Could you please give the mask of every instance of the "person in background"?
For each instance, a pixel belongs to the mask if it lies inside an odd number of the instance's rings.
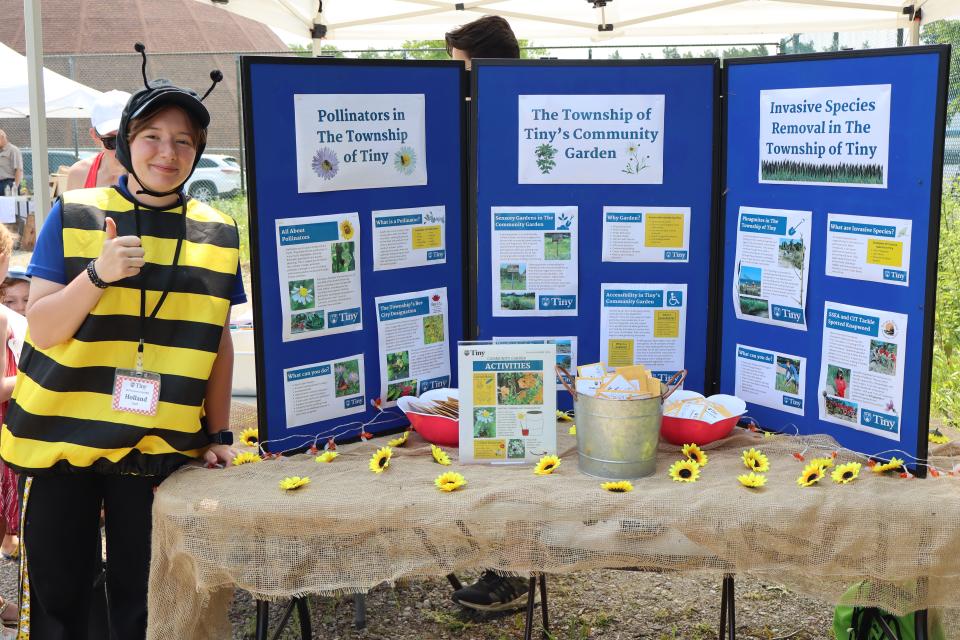
[[[198,460],[209,465],[229,464],[234,456],[229,420],[233,349],[229,328],[230,306],[246,301],[239,269],[239,237],[235,220],[182,192],[205,147],[210,116],[198,93],[163,80],[147,81],[144,46],[136,45],[143,56],[144,87],[129,99],[119,123],[116,156],[127,172],[114,187],[66,191],[51,210],[38,237],[29,272],[32,278],[27,315],[31,330],[0,439],[0,457],[21,475],[23,521],[21,529],[21,631],[44,640],[87,640],[94,578],[98,568],[91,550],[100,538],[101,504],[105,517],[110,636],[123,640],[144,640],[147,628],[147,598],[154,489],[179,466]],[[223,77],[217,70],[210,74],[215,86]]]
[[[447,52],[455,60],[464,60],[467,70],[471,70],[471,59],[476,58],[520,58],[519,44],[509,23],[501,16],[485,16],[445,34]]]
[[[23,163],[20,149],[8,141],[6,132],[0,128],[0,196],[7,195],[8,187],[11,195],[18,195],[20,186],[23,176]]]
[[[16,378],[17,365],[26,329],[26,322],[23,317],[4,306],[0,306],[0,335],[2,339],[3,347],[0,351],[0,366],[3,370],[0,374],[0,421],[4,420]],[[20,514],[16,473],[0,460],[0,530],[3,534],[3,543],[0,550],[4,559],[16,560],[18,556],[17,550]],[[15,637],[15,629],[19,616],[18,607],[13,603],[0,596],[0,624],[4,627],[0,638]],[[14,238],[4,225],[0,225],[0,279],[7,275],[8,267],[14,244]],[[7,633],[8,629],[13,630],[13,634]]]
[[[111,186],[117,183],[120,176],[127,173],[115,156],[117,133],[123,109],[130,97],[129,93],[116,90],[106,91],[97,101],[92,110],[90,134],[96,144],[101,150],[96,156],[80,160],[70,167],[67,178],[66,190]]]
[[[471,70],[471,61],[475,58],[520,58],[519,44],[509,23],[501,16],[485,16],[445,34],[446,47],[449,55],[455,60],[464,60],[467,70]],[[528,580],[520,577],[504,577],[491,570],[485,570],[476,583],[456,590],[452,595],[454,602],[471,609],[490,612],[510,610],[525,607],[528,595]]]
[[[7,275],[0,286],[0,304],[12,310],[21,315],[25,316],[29,298],[30,278],[26,271],[23,267],[10,267],[7,272]]]

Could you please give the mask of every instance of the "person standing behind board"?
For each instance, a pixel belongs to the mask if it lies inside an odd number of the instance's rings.
[[[112,90],[103,94],[94,105],[91,118],[90,135],[101,150],[96,156],[78,161],[70,167],[67,179],[66,190],[83,188],[106,187],[116,184],[120,176],[125,174],[126,170],[115,158],[117,132],[124,107],[131,96],[128,92]]]
[[[509,23],[501,16],[485,16],[474,21],[459,27],[445,34],[447,52],[455,60],[463,60],[469,72],[473,58],[506,58],[515,59],[520,57],[519,44]]]

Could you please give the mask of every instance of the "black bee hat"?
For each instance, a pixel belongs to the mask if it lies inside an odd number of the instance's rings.
[[[139,192],[158,197],[178,192],[183,185],[183,182],[171,191],[161,193],[150,190],[137,177],[132,164],[128,139],[130,122],[135,119],[148,116],[164,107],[177,106],[186,111],[194,122],[204,129],[208,127],[210,120],[210,114],[202,102],[224,77],[218,69],[210,72],[212,83],[210,87],[201,98],[193,89],[179,87],[164,79],[148,80],[146,76],[146,62],[145,45],[137,42],[134,49],[142,55],[142,71],[144,87],[132,95],[124,108],[118,129],[116,151],[116,158],[127,171],[136,178],[141,187]],[[191,173],[196,166],[205,148],[205,144],[198,144]]]

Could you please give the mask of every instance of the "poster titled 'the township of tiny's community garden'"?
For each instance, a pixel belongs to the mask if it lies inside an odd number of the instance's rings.
[[[760,183],[775,183],[886,188],[888,179],[888,163],[891,84],[765,90],[760,92],[759,179]]]

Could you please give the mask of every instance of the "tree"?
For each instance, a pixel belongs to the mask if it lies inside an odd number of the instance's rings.
[[[313,49],[311,45],[288,44],[288,48],[300,57],[313,57]],[[345,58],[344,54],[336,47],[332,45],[321,45],[321,56],[339,58]]]
[[[780,41],[779,47],[781,54],[793,54],[812,53],[816,51],[812,40],[806,42],[800,41],[800,33],[794,33],[789,38],[785,38]]]
[[[692,53],[687,50],[682,56],[676,47],[669,46],[662,49],[663,59],[669,59],[692,58],[694,57]]]
[[[924,26],[921,35],[921,41],[925,44],[940,44],[947,43],[951,44],[951,58],[949,78],[949,93],[947,115],[948,119],[960,112],[960,20],[940,20]]]

